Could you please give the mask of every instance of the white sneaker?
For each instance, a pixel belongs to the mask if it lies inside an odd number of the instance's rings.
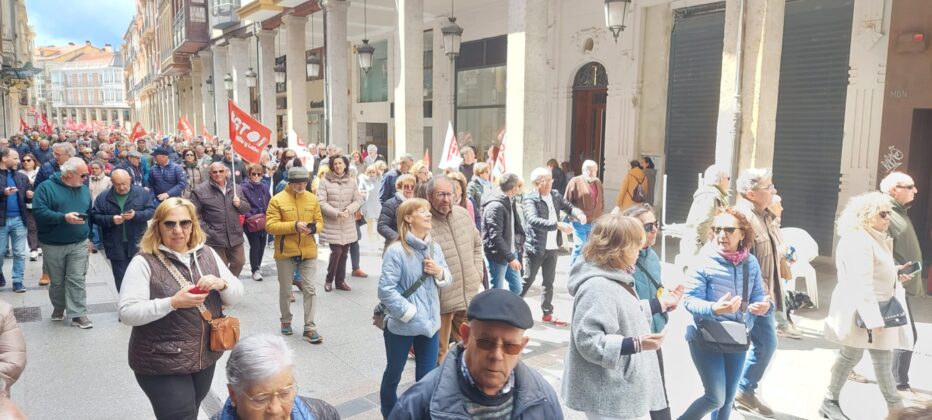
[[[38,251],[34,250],[33,250],[31,251],[30,252],[30,261],[37,261],[39,255]]]
[[[43,252],[42,248],[39,248],[38,251],[38,255],[41,256],[43,255]]]
[[[262,281],[263,279],[261,272],[257,271],[252,274],[252,279],[255,281]]]

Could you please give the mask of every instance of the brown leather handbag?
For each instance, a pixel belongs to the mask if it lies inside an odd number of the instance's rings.
[[[237,318],[225,315],[218,318],[214,318],[212,313],[203,304],[199,304],[197,307],[202,317],[210,326],[210,350],[217,352],[232,350],[240,337],[240,322]],[[157,256],[160,262],[169,272],[182,288],[192,285],[188,280],[184,278],[174,265],[170,264],[160,252]]]

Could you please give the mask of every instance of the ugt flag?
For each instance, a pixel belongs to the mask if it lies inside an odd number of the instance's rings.
[[[259,163],[261,153],[270,142],[271,130],[254,119],[246,112],[237,107],[233,101],[228,99],[229,115],[229,128],[232,146],[235,152],[240,155],[243,159],[251,163]]]
[[[186,118],[185,116],[181,116],[178,121],[177,126],[178,130],[182,133],[186,141],[190,141],[194,136],[194,132],[193,128]]]

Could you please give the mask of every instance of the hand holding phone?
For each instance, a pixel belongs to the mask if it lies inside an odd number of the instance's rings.
[[[199,294],[197,295],[204,294],[208,294],[209,292],[209,290],[203,290],[196,286],[193,287],[193,288],[188,291],[193,294]]]
[[[917,261],[918,262],[909,262],[903,265],[898,271],[898,275],[904,275],[911,276],[921,271],[921,263]]]

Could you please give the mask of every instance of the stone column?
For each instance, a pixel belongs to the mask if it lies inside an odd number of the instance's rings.
[[[349,49],[347,37],[347,10],[351,1],[345,0],[321,0],[321,6],[326,11],[325,18],[326,71],[325,77],[329,78],[326,109],[328,113],[327,120],[328,142],[348,150],[351,129],[349,125],[349,101],[348,90],[350,85],[348,68],[349,56]]]
[[[547,137],[546,129],[547,125],[547,71],[549,67],[547,63],[547,9],[540,0],[509,0],[508,17],[508,49],[507,53],[508,71],[506,86],[506,100],[508,104],[506,111],[505,157],[507,172],[515,173],[528,180],[531,171],[546,161],[543,139]]]
[[[249,59],[249,39],[232,38],[229,42],[230,44],[230,59],[234,84],[233,99],[237,106],[249,113],[250,105],[249,101],[250,97],[247,82],[246,74],[253,65]]]
[[[210,89],[216,89],[217,85],[215,80],[212,80],[212,88],[207,85],[207,79],[212,76],[212,69],[209,67],[210,63],[210,57],[204,56],[201,60],[202,67],[201,76],[199,87],[201,94],[202,101],[196,105],[201,110],[202,116],[202,127],[206,128],[211,134],[215,134],[215,108],[214,104],[215,100],[215,95],[210,92]],[[198,134],[202,133],[201,127],[198,127]]]
[[[394,49],[399,71],[396,78],[394,95],[395,105],[395,122],[394,126],[395,148],[394,153],[398,156],[409,153],[415,156],[423,155],[423,150],[431,145],[425,145],[423,137],[424,130],[423,105],[423,69],[424,65],[423,0],[397,0],[397,37]]]
[[[117,109],[118,117],[117,119],[121,130],[125,128],[124,125],[124,109]]]
[[[272,143],[277,142],[276,111],[276,89],[275,91],[276,78],[274,69],[275,61],[275,47],[276,31],[260,31],[257,35],[259,42],[258,54],[260,67],[257,71],[259,80],[257,84],[258,88],[259,104],[259,118],[261,123],[272,130],[273,134]]]
[[[191,57],[192,69],[190,76],[191,102],[190,106],[191,114],[189,118],[196,135],[200,135],[200,127],[203,123],[204,119],[203,114],[203,105],[204,99],[202,95],[202,86],[203,62],[200,56],[195,55]]]
[[[97,108],[94,110],[95,112],[96,121],[99,122],[103,121],[102,117],[101,110],[100,108]]]
[[[308,127],[307,110],[309,106],[307,98],[305,29],[308,18],[288,15],[283,18],[285,34],[286,53],[287,113],[287,122],[286,133],[296,133],[298,138],[308,141]],[[297,141],[288,134],[288,148],[297,149]]]
[[[230,139],[229,126],[229,111],[227,101],[228,95],[224,85],[224,78],[227,73],[227,59],[229,47],[225,46],[212,46],[213,58],[213,75],[215,94],[215,98],[216,134],[222,142]]]

